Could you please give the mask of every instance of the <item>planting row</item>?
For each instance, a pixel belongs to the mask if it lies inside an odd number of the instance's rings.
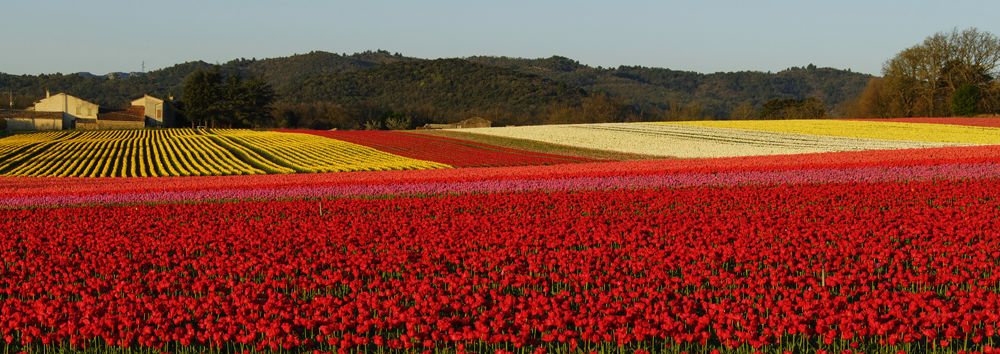
[[[976,178],[996,176],[1000,160],[1000,146],[977,146],[891,151],[868,151],[732,158],[583,163],[553,166],[525,166],[517,167],[364,172],[353,173],[162,178],[153,183],[141,178],[99,179],[26,178],[0,177],[0,207],[55,206],[73,204],[164,202],[196,200],[286,198],[400,194],[421,194],[523,190],[559,190],[669,186],[846,182],[853,181],[894,181],[951,178]]]
[[[761,120],[673,122],[663,124],[696,127],[733,129],[740,131],[753,131],[783,134],[798,134],[819,136],[896,141],[991,145],[1000,144],[1000,129],[984,124],[959,125],[955,124],[928,124],[916,123],[910,119],[894,120],[837,120],[816,119],[812,120],[783,120],[775,121]],[[955,118],[956,123],[967,119]]]
[[[463,129],[464,132],[510,138],[525,139],[590,149],[614,151],[624,153],[687,158],[774,155],[843,151],[905,149],[963,145],[958,143],[886,140],[868,137],[830,136],[779,131],[732,129],[727,126],[710,126],[679,124],[607,123],[603,124],[588,124],[487,128]],[[776,124],[772,120],[761,124]],[[837,120],[832,124],[841,124]]]
[[[451,138],[393,131],[290,131],[317,135],[366,146],[401,156],[444,163],[456,167],[522,166],[527,165],[547,165],[565,163],[593,161],[588,159],[533,152],[495,146]]]
[[[204,176],[255,174],[279,174],[299,172],[321,172],[444,168],[448,165],[399,156],[351,143],[308,135],[244,130],[216,130],[167,129],[163,130],[133,130],[43,133],[18,135],[0,139],[0,175],[12,176],[101,177]]]

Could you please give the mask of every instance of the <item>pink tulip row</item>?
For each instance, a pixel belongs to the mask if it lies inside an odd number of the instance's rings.
[[[130,191],[119,193],[51,194],[0,196],[0,206],[8,208],[94,204],[117,204],[225,200],[316,198],[350,196],[407,195],[434,194],[506,192],[511,191],[613,189],[702,186],[726,186],[748,184],[787,184],[853,182],[876,182],[908,180],[983,178],[1000,178],[1000,165],[990,163],[909,166],[881,166],[838,168],[815,168],[791,170],[699,172],[668,172],[656,174],[647,174],[518,179],[491,178],[476,180],[464,180],[403,183],[362,183],[329,185],[319,184],[296,184],[280,186],[250,187],[140,191]]]

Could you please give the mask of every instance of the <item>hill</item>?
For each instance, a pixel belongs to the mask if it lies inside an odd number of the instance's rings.
[[[218,67],[223,73],[262,78],[278,93],[273,120],[264,126],[328,128],[359,128],[367,122],[385,123],[388,118],[406,118],[413,125],[429,122],[448,122],[479,114],[499,124],[527,124],[712,118],[723,119],[730,117],[738,106],[760,107],[769,100],[819,98],[833,115],[837,115],[841,104],[859,94],[870,76],[837,69],[813,67],[791,68],[777,73],[751,72],[702,73],[633,66],[613,68],[591,67],[565,57],[531,59],[500,57],[477,57],[431,60],[409,57],[380,50],[351,54],[316,52],[269,59],[239,59],[217,65],[199,61],[184,63],[151,72],[122,75],[65,74],[19,75],[0,74],[0,90],[13,92],[16,107],[25,107],[43,96],[46,89],[52,92],[68,92],[106,107],[119,108],[128,104],[128,99],[147,93],[162,97],[179,96],[184,78],[196,70]]]
[[[727,118],[736,106],[742,103],[748,103],[758,107],[767,101],[781,98],[804,99],[808,97],[816,97],[823,101],[834,115],[841,113],[840,105],[852,98],[858,96],[871,76],[833,68],[818,68],[812,65],[791,68],[775,73],[747,71],[704,74],[694,72],[636,66],[621,66],[617,68],[594,68],[565,57],[554,56],[542,59],[530,59],[499,57],[471,57],[466,59],[474,62],[501,67],[537,75],[582,88],[591,92],[605,92],[623,99],[625,103],[641,111],[650,112],[662,111],[669,115],[692,105],[699,106],[704,116],[711,118]]]

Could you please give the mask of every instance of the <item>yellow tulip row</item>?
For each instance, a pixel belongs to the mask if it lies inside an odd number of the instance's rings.
[[[130,130],[75,132],[70,137],[45,143],[37,149],[30,149],[4,159],[5,163],[0,168],[4,175],[15,176],[96,177],[135,177],[258,174],[265,173],[239,159],[226,149],[217,145],[210,139],[191,129],[166,130]]]
[[[1000,128],[956,125],[894,122],[833,120],[741,120],[736,121],[711,121],[667,122],[663,124],[735,129],[781,133],[868,139],[974,145],[993,145],[1000,144]]]
[[[219,136],[244,147],[269,160],[298,172],[333,172],[417,169],[449,168],[449,165],[403,157],[364,146],[348,142],[307,134],[231,129],[216,129],[209,131],[209,134]]]
[[[355,144],[308,134],[270,132],[230,129],[216,130],[161,129],[155,130],[76,131],[22,134],[0,139],[0,175],[13,176],[86,177],[141,177],[294,173],[299,172],[322,172],[446,168],[451,166],[438,163],[407,158]]]
[[[34,148],[37,149],[45,146],[50,143],[70,137],[76,134],[75,132],[53,131],[55,132],[45,132],[33,134],[19,134],[0,139],[0,161],[7,162],[8,155],[12,156],[21,150]]]

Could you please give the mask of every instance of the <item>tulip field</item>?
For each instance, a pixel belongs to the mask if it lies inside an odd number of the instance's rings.
[[[945,121],[691,122],[539,127],[539,131],[480,127],[467,131],[625,150],[634,143],[599,138],[636,136],[652,145],[642,153],[672,158],[622,161],[597,161],[404,132],[273,132],[227,129],[15,134],[0,141],[0,175],[0,352],[9,353],[85,352],[148,353],[747,353],[1000,353],[1000,165],[1000,142],[992,143],[990,121]],[[190,170],[227,167],[239,172],[187,176],[166,172],[143,178],[139,167],[157,163]],[[90,174],[104,165],[137,173]]]
[[[542,165],[591,161],[587,159],[526,151],[494,146],[450,138],[391,131],[297,131],[292,130],[288,132],[299,132],[317,135],[362,145],[403,156],[440,162],[456,167],[476,167]]]
[[[15,176],[76,177],[135,177],[276,174],[303,172],[326,172],[439,168],[450,167],[444,164],[407,158],[351,143],[309,135],[243,130],[214,130],[171,129],[167,130],[139,130],[60,132],[25,134],[0,139],[0,175]]]

